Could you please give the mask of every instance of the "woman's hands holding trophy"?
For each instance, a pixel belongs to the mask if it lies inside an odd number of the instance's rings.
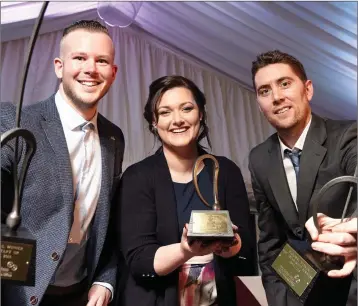
[[[186,224],[183,231],[182,242],[183,249],[189,252],[194,252],[195,256],[206,255],[212,253],[222,257],[227,258],[234,256],[241,250],[241,239],[238,233],[238,227],[231,222],[230,215],[228,210],[222,210],[219,200],[218,186],[219,176],[219,162],[213,155],[205,154],[198,157],[195,162],[193,169],[193,181],[196,192],[202,203],[210,209],[208,210],[192,210],[189,224]],[[201,165],[205,166],[204,161],[206,159],[213,161],[213,192],[214,204],[209,204],[201,193],[199,186],[197,177],[200,170]]]
[[[183,229],[183,233],[181,239],[181,247],[184,253],[188,255],[189,257],[206,255],[212,253],[222,257],[227,258],[234,256],[240,251],[241,247],[241,239],[238,233],[237,234],[238,228],[235,224],[232,225],[234,233],[234,237],[231,241],[219,240],[207,240],[196,239],[189,241],[187,236],[188,232],[188,225],[187,223]]]
[[[215,254],[224,258],[228,258],[236,255],[240,250],[242,245],[240,236],[239,236],[238,232],[238,228],[236,225],[232,224],[233,230],[235,234],[234,233],[234,238],[232,242],[223,242],[216,248],[214,252]]]
[[[352,273],[356,266],[357,262],[357,218],[345,218],[341,223],[341,219],[331,218],[321,213],[317,213],[317,217],[321,233],[319,234],[312,217],[305,224],[306,228],[311,236],[313,242],[311,247],[315,250],[333,256],[344,256],[344,264],[341,270],[332,270],[328,272],[328,276],[335,278],[345,277]]]

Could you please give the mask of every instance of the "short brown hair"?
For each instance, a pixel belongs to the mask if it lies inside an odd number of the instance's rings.
[[[76,30],[82,29],[91,32],[101,32],[106,34],[110,36],[107,28],[97,21],[93,20],[79,20],[70,25],[64,29],[62,38],[63,37]]]
[[[255,81],[255,77],[259,69],[260,69],[271,64],[283,63],[289,65],[297,75],[303,82],[307,81],[307,76],[304,68],[302,64],[299,60],[292,56],[286,53],[282,52],[278,50],[272,50],[274,51],[269,51],[261,54],[257,56],[256,61],[252,61],[252,70],[251,68],[252,76],[252,80],[254,88],[256,91]]]

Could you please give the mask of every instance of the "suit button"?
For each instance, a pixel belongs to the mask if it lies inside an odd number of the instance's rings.
[[[32,296],[31,295],[30,300],[31,305],[36,305],[38,302],[38,298],[36,296]]]
[[[295,234],[299,236],[301,236],[303,233],[302,229],[299,227],[298,226],[295,230]]]
[[[52,260],[54,261],[58,261],[59,260],[59,256],[57,252],[53,252],[51,256]]]

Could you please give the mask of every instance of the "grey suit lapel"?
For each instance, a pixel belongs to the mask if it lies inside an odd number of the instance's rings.
[[[101,149],[102,171],[101,184],[100,193],[92,225],[91,234],[91,244],[95,249],[91,249],[90,256],[94,256],[94,264],[89,267],[96,267],[101,253],[97,251],[102,249],[106,237],[107,227],[108,227],[111,204],[111,193],[114,173],[115,145],[115,138],[108,131],[101,115],[98,115],[98,130]]]
[[[49,142],[55,154],[56,158],[55,162],[57,163],[58,173],[59,178],[64,201],[65,210],[72,213],[72,205],[65,205],[68,203],[73,205],[73,184],[72,171],[71,164],[66,141],[62,125],[55,103],[54,96],[52,96],[46,104],[45,102],[43,108],[42,115],[45,120],[41,122],[42,127]],[[45,167],[47,165],[42,165]]]
[[[298,176],[297,189],[297,204],[299,212],[299,218],[302,225],[305,223],[311,197],[315,183],[319,168],[326,154],[326,148],[322,146],[327,137],[326,132],[326,128],[323,119],[320,118],[312,114],[312,118],[311,125],[307,134],[300,160],[300,171]]]
[[[270,170],[268,175],[268,179],[275,198],[278,205],[282,214],[287,222],[291,227],[296,227],[298,220],[298,214],[290,192],[284,168],[280,149],[278,140],[276,134],[272,139],[272,143],[269,152],[270,159],[268,161]]]

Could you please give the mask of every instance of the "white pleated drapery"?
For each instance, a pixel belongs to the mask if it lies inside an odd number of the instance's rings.
[[[110,28],[116,49],[115,61],[119,68],[117,77],[109,92],[102,100],[99,106],[99,111],[122,129],[125,137],[126,147],[123,167],[125,168],[153,153],[159,144],[149,132],[143,116],[144,107],[148,93],[149,84],[154,80],[162,76],[175,74],[182,75],[194,81],[205,94],[207,99],[208,124],[212,143],[212,153],[225,156],[231,159],[240,166],[245,180],[249,186],[248,156],[250,149],[263,141],[271,134],[273,130],[261,114],[257,105],[255,94],[235,81],[192,59],[188,56],[174,51],[144,33],[128,28],[124,29]],[[47,98],[57,90],[59,83],[54,73],[53,60],[58,54],[59,43],[62,35],[62,30],[40,35],[35,47],[25,91],[24,106]],[[18,87],[19,78],[22,72],[28,42],[27,38],[2,43],[1,56],[1,101],[15,101],[15,94]]]

